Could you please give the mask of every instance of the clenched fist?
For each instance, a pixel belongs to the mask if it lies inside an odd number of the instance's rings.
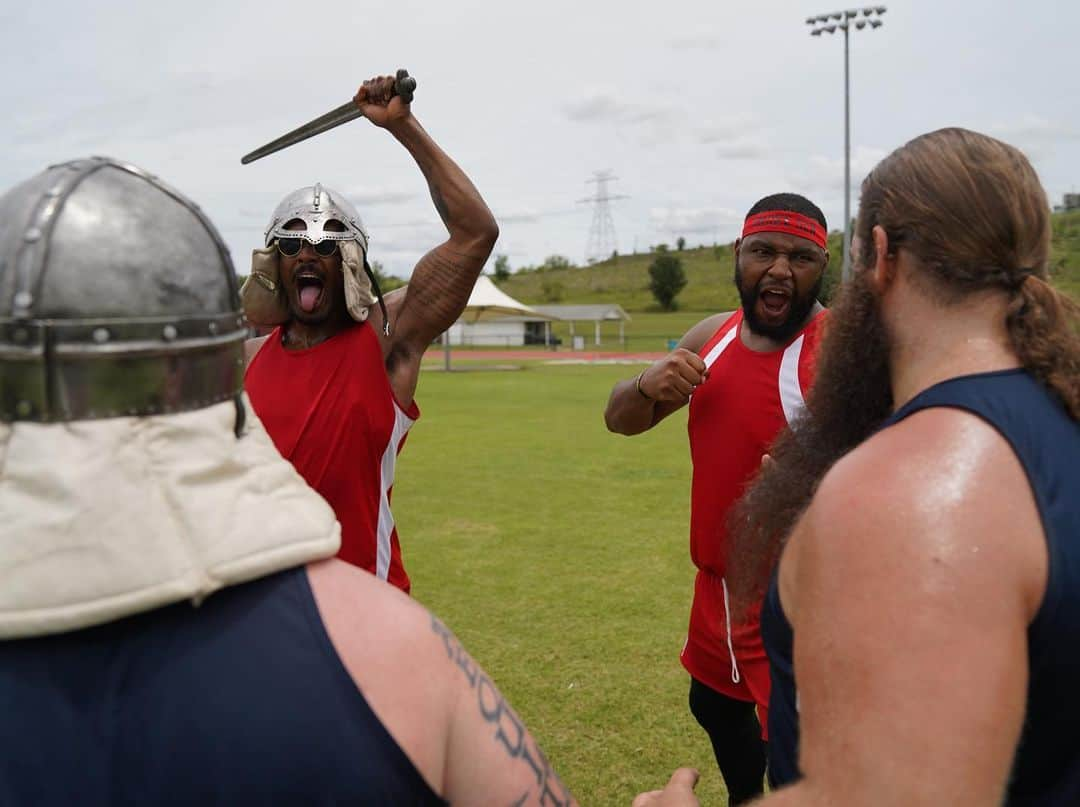
[[[667,356],[651,365],[639,378],[638,389],[646,396],[654,400],[685,403],[694,390],[708,378],[708,372],[702,359],[695,353],[684,348],[678,348]]]
[[[395,92],[396,81],[394,76],[379,76],[364,81],[353,98],[354,103],[368,120],[379,127],[385,127],[410,116],[410,106]]]

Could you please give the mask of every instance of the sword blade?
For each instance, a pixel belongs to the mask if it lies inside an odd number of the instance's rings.
[[[351,100],[321,116],[252,151],[241,159],[241,164],[247,164],[292,145],[363,116],[363,114]]]

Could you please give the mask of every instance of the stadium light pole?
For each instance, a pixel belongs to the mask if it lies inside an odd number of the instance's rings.
[[[845,282],[850,279],[851,270],[850,251],[851,236],[850,229],[851,216],[850,207],[850,136],[849,37],[851,28],[862,30],[869,27],[870,31],[881,26],[884,22],[879,18],[888,10],[884,5],[839,11],[806,18],[806,24],[812,26],[811,35],[819,38],[823,33],[833,34],[838,30],[843,31],[844,45],[844,236],[842,278]]]

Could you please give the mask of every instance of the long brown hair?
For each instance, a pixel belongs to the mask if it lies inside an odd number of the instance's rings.
[[[1080,306],[1048,284],[1048,262],[1050,247],[1050,205],[1033,167],[1020,150],[988,136],[958,128],[939,130],[916,138],[884,159],[864,180],[856,229],[865,253],[854,257],[863,266],[875,260],[871,229],[878,224],[886,231],[891,246],[903,247],[919,259],[930,288],[946,304],[957,301],[976,291],[1003,288],[1012,294],[1006,323],[1012,346],[1024,366],[1063,402],[1073,420],[1080,420]]]
[[[854,256],[857,266],[870,266],[876,258],[871,231],[877,225],[887,232],[890,249],[902,247],[915,257],[922,271],[912,279],[945,305],[996,289],[1010,295],[1006,324],[1013,348],[1024,367],[1062,401],[1073,420],[1080,420],[1080,307],[1047,284],[1051,217],[1047,197],[1029,161],[1019,150],[987,136],[961,129],[943,129],[917,138],[889,155],[864,179],[856,230],[863,252]],[[806,414],[779,435],[769,452],[774,462],[765,467],[730,513],[729,583],[737,622],[753,616],[784,542],[830,467],[880,427],[892,409],[888,367],[888,339],[877,311],[877,298],[860,273],[842,289],[822,344],[815,384],[807,397]]]

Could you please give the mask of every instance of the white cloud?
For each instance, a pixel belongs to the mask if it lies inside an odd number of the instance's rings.
[[[564,114],[572,121],[589,123],[594,122],[605,122],[623,124],[641,124],[672,119],[675,109],[667,105],[647,104],[623,101],[610,91],[595,89],[586,89],[578,98],[563,105]]]
[[[805,189],[807,193],[835,192],[839,191],[842,195],[844,186],[844,162],[842,157],[831,157],[818,154],[810,156],[803,164],[801,168],[794,172],[795,186]],[[858,189],[864,177],[889,153],[887,150],[873,147],[857,146],[851,156],[850,165],[851,186],[854,191]]]
[[[418,195],[414,192],[388,188],[365,188],[353,187],[342,192],[356,206],[362,208],[380,205],[392,205],[410,202],[418,198]]]
[[[732,209],[723,207],[654,207],[649,210],[649,218],[654,229],[658,232],[675,236],[695,234],[722,237],[738,227],[742,218],[738,212]]]
[[[705,32],[700,32],[692,34],[676,37],[667,42],[668,47],[678,50],[697,49],[710,51],[720,49],[728,43],[729,39],[717,33]]]

